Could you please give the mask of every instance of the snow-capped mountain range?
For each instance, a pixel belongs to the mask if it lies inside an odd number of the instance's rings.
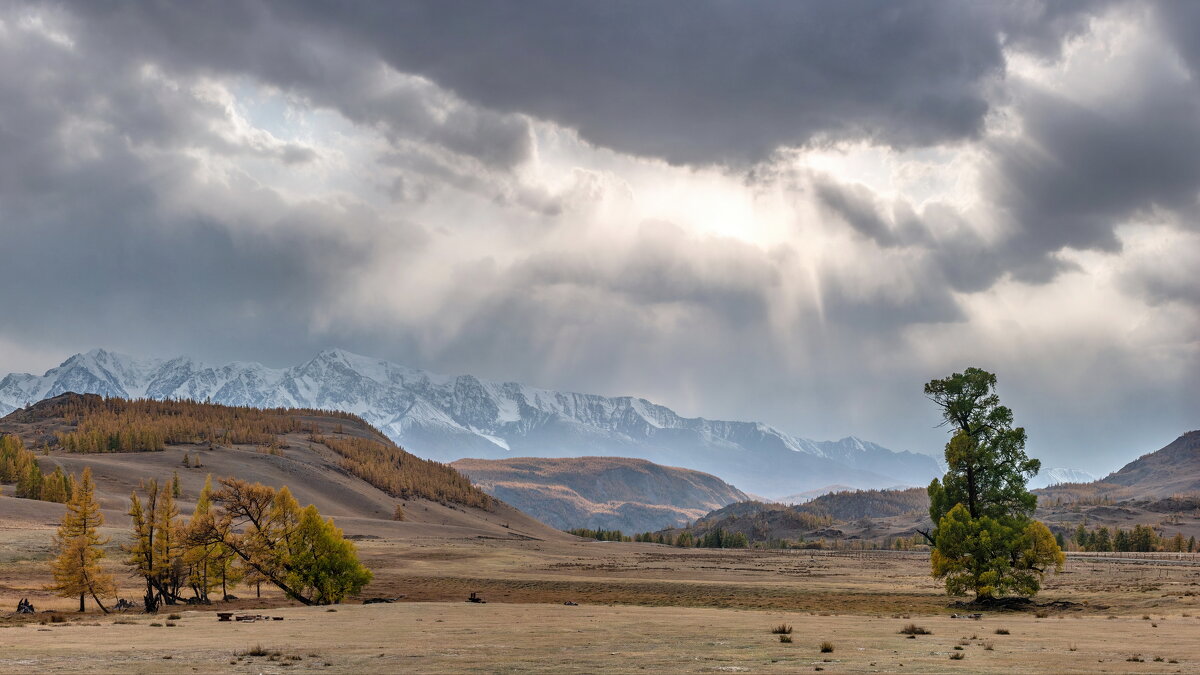
[[[231,405],[335,409],[359,415],[416,455],[447,462],[462,458],[613,456],[630,457],[712,473],[742,489],[767,496],[792,494],[836,483],[859,488],[891,487],[900,484],[923,485],[940,473],[938,463],[928,455],[894,451],[850,436],[838,441],[816,441],[792,436],[763,423],[684,418],[668,408],[635,397],[611,397],[540,389],[513,382],[491,382],[468,375],[444,376],[338,350],[325,350],[306,363],[281,370],[242,361],[214,367],[189,358],[139,359],[99,349],[73,356],[41,376],[13,373],[0,380],[0,415],[67,391],[131,398],[187,398]]]
[[[1030,481],[1029,488],[1034,489],[1067,483],[1088,483],[1096,481],[1098,477],[1086,471],[1078,469],[1056,467],[1041,470],[1038,475]]]

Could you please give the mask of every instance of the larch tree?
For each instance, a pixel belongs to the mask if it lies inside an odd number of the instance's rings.
[[[222,488],[211,496],[220,511],[207,521],[208,526],[191,534],[192,543],[221,543],[234,553],[252,574],[272,583],[289,597],[306,605],[339,603],[345,596],[358,593],[373,576],[359,561],[353,546],[332,523],[321,519],[315,507],[301,508],[286,486],[277,491],[270,487],[233,478],[221,480]]]
[[[178,595],[187,577],[182,557],[187,534],[178,519],[178,513],[169,484],[159,488],[157,480],[150,480],[145,487],[146,497],[144,504],[135,491],[131,496],[130,514],[133,530],[133,541],[124,548],[129,555],[126,562],[134,575],[145,582],[144,604],[146,612],[154,612],[162,604],[174,605],[183,599]]]
[[[209,602],[209,593],[220,586],[222,599],[228,596],[229,585],[238,583],[242,576],[242,570],[235,562],[236,555],[223,543],[204,538],[203,533],[211,529],[213,517],[212,508],[212,478],[209,474],[199,495],[195,509],[187,527],[187,538],[184,562],[188,572],[188,583],[198,601]]]
[[[100,599],[115,596],[116,584],[111,574],[103,570],[100,562],[105,556],[104,546],[109,540],[100,536],[97,529],[103,524],[103,515],[95,498],[91,468],[85,468],[80,481],[67,504],[67,509],[53,543],[59,553],[51,564],[55,583],[49,588],[62,597],[78,597],[80,613],[86,610],[86,599],[89,595],[104,614],[109,612]]]
[[[43,475],[39,465],[35,459],[27,463],[22,474],[18,477],[15,494],[19,497],[36,500],[41,498],[42,491]]]
[[[208,593],[219,584],[219,575],[215,574],[216,558],[218,544],[210,542],[192,542],[191,533],[207,527],[206,521],[211,519],[211,498],[212,488],[211,475],[206,477],[206,481],[198,497],[196,505],[188,525],[189,542],[185,549],[183,556],[188,575],[188,584],[191,588],[196,599],[202,602],[208,602]]]
[[[1043,524],[1032,519],[1038,500],[1027,488],[1027,481],[1040,470],[1040,462],[1025,455],[1025,429],[1012,426],[1013,415],[995,393],[996,376],[982,369],[972,368],[925,384],[924,392],[941,410],[944,425],[950,427],[953,434],[944,451],[948,471],[941,480],[935,479],[928,488],[933,533],[924,533],[933,545],[931,560],[933,576],[944,579],[948,594],[961,595],[973,592],[980,601],[1007,595],[1032,596],[1039,590],[1042,577],[1049,569],[1060,570],[1066,560],[1052,533]]]

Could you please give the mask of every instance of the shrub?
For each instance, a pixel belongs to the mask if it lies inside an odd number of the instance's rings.
[[[785,634],[790,635],[793,631],[793,626],[786,624],[781,624],[771,629],[771,634]]]
[[[1010,633],[1009,629],[1001,627],[996,629],[995,630],[995,635],[1009,635]]]
[[[782,643],[789,644],[793,642],[792,636],[785,634],[779,634],[779,641]]]
[[[180,614],[176,613],[173,613],[168,615],[167,619],[170,620],[179,620],[182,618]]]
[[[932,632],[923,627],[917,625],[913,623],[909,623],[902,628],[899,632],[900,634],[916,636],[917,635],[931,635]]]
[[[821,643],[819,648],[821,653],[830,653],[834,651],[834,644],[828,641],[825,641]]]
[[[954,652],[948,657],[952,660],[963,660],[966,656],[961,652]]]

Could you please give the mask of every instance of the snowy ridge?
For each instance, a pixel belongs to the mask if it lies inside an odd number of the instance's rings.
[[[1086,471],[1078,469],[1057,467],[1042,470],[1030,482],[1028,487],[1035,489],[1067,483],[1088,483],[1096,481],[1098,477]]]
[[[304,364],[280,370],[242,361],[214,367],[183,356],[166,360],[136,358],[99,349],[73,356],[41,376],[13,373],[0,380],[0,415],[67,391],[133,398],[187,398],[224,404],[263,407],[304,407],[340,410],[358,414],[397,442],[420,456],[447,462],[466,457],[493,459],[522,456],[561,457],[596,455],[633,457],[713,473],[746,490],[766,495],[790,494],[835,483],[864,488],[925,484],[939,473],[937,463],[928,456],[906,452],[898,453],[855,437],[819,442],[792,436],[766,424],[681,417],[669,408],[635,397],[611,397],[540,389],[513,382],[491,382],[468,375],[445,376],[339,350],[324,350]]]

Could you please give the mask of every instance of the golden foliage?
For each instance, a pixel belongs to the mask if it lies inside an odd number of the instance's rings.
[[[56,434],[62,448],[70,452],[89,453],[147,451],[162,450],[166,445],[211,443],[228,445],[241,444],[271,446],[279,434],[301,431],[306,427],[299,416],[305,414],[333,415],[324,411],[288,409],[263,409],[206,404],[187,400],[158,401],[145,399],[129,400],[115,398],[82,397],[59,402],[55,411],[46,411],[59,414],[68,422],[76,424],[75,431]]]
[[[331,437],[314,434],[309,439],[324,445],[342,457],[341,466],[357,477],[393,496],[403,499],[424,498],[443,503],[452,503],[487,509],[492,508],[493,501],[491,497],[473,485],[466,477],[447,465],[419,458],[392,444],[359,437]]]
[[[104,521],[99,505],[95,498],[91,469],[87,468],[83,472],[79,487],[67,505],[67,509],[54,541],[58,554],[51,564],[55,582],[49,589],[63,597],[79,597],[79,612],[85,610],[85,597],[90,595],[103,612],[108,613],[100,598],[115,596],[117,587],[111,575],[101,567],[100,561],[105,555],[104,546],[109,540],[97,534]]]
[[[75,481],[58,466],[50,476],[44,476],[33,452],[25,448],[21,438],[15,435],[0,436],[0,482],[16,482],[15,497],[26,498],[61,503],[65,503],[72,497]]]

